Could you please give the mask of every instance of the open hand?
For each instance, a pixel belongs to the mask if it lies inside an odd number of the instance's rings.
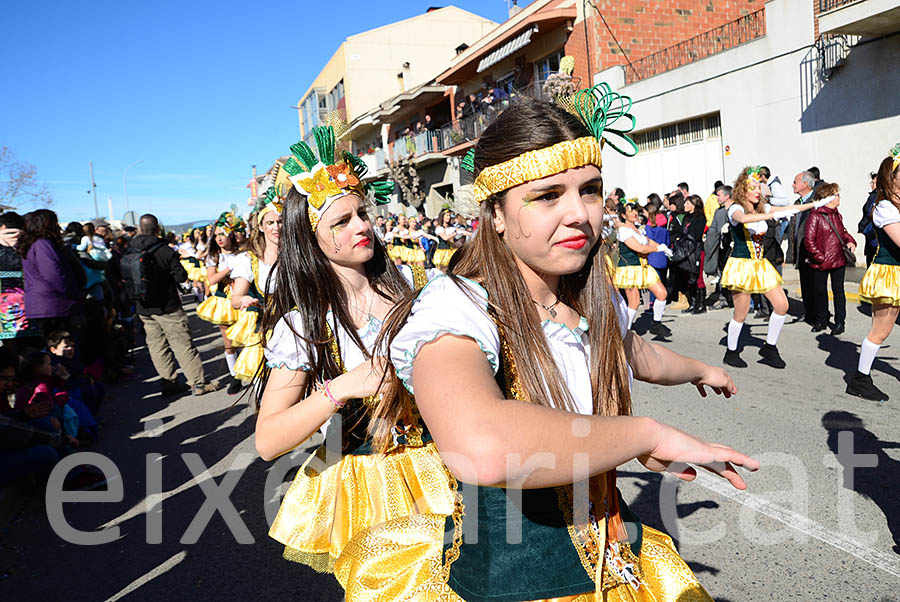
[[[637,458],[648,469],[655,472],[668,472],[685,481],[693,481],[696,477],[696,469],[691,464],[698,466],[729,481],[736,489],[743,490],[748,487],[734,466],[740,466],[751,471],[756,471],[759,467],[758,461],[727,446],[707,442],[665,424],[657,423],[659,427],[656,444],[650,453]]]
[[[690,381],[698,390],[701,396],[705,398],[707,394],[705,387],[709,387],[714,393],[729,398],[737,393],[737,389],[729,374],[722,368],[711,366],[706,366],[706,369],[700,377]]]

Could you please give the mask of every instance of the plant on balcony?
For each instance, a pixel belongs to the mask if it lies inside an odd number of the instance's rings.
[[[459,144],[465,140],[465,135],[461,130],[457,129],[452,129],[450,132],[450,138],[454,144]]]
[[[549,75],[543,84],[542,89],[542,93],[545,98],[556,98],[560,96],[567,96],[575,93],[576,89],[572,75],[560,72],[554,72]]]
[[[391,174],[391,178],[397,183],[403,193],[404,198],[410,206],[417,209],[421,208],[425,198],[425,194],[421,189],[421,181],[414,166],[408,158],[404,158],[398,161],[388,163],[388,167]]]

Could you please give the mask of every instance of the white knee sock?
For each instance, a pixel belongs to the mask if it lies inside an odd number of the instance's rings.
[[[666,300],[655,299],[653,305],[653,320],[659,322],[661,321],[666,305]]]
[[[786,314],[781,315],[774,313],[772,313],[769,319],[768,325],[766,342],[771,345],[776,345],[783,325],[786,319]]]
[[[234,367],[236,362],[237,357],[237,353],[232,352],[232,353],[225,352],[225,357],[229,372],[232,377],[235,375]]]
[[[860,354],[858,364],[858,371],[863,374],[868,375],[880,346],[872,342],[865,338],[861,346]]]
[[[743,322],[737,322],[732,319],[729,323],[728,327],[727,344],[728,351],[736,351],[738,347],[739,337],[743,326]]]
[[[638,309],[633,309],[629,307],[627,308],[628,322],[628,328],[630,329],[636,316],[637,310]]]

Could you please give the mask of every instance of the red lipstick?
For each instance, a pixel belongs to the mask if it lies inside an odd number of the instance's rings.
[[[560,246],[571,249],[577,250],[583,248],[586,244],[588,239],[586,235],[581,234],[567,238],[555,243],[556,246]]]
[[[367,237],[364,237],[358,242],[354,245],[354,248],[368,246],[371,244],[371,239]]]

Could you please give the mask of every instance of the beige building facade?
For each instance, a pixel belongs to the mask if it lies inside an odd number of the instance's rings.
[[[430,81],[436,73],[441,72],[457,53],[456,49],[476,42],[498,25],[494,22],[456,7],[448,6],[429,10],[423,14],[348,37],[339,47],[303,95],[297,105],[301,135],[307,140],[313,127],[322,124],[329,113],[343,111],[348,122],[353,122],[357,117],[388,99]]]

